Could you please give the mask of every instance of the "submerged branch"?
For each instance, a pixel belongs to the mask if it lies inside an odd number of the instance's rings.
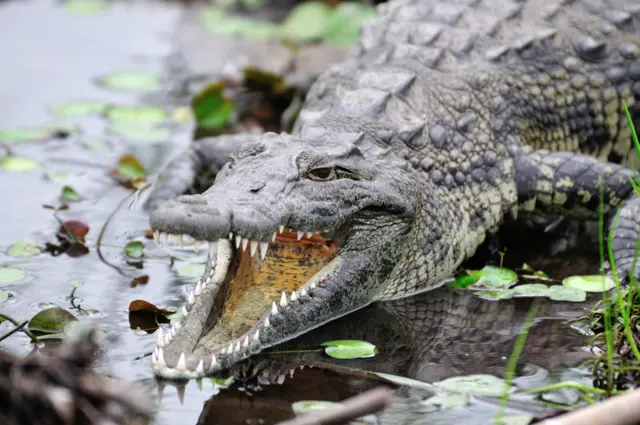
[[[27,321],[20,323],[11,317],[0,312],[0,318],[1,318],[12,323],[16,328],[11,331],[0,338],[0,342],[5,339],[14,333],[20,331],[24,332],[31,340],[34,344],[39,342],[38,338],[34,336],[31,332],[23,327],[29,322]]]

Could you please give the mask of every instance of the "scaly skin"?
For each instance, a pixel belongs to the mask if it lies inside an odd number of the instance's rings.
[[[182,196],[161,205],[161,201],[184,192],[185,180],[167,180],[150,200],[152,228],[159,232],[188,235],[211,242],[210,266],[184,309],[188,315],[181,327],[162,340],[153,358],[155,374],[169,378],[196,377],[222,369],[264,349],[376,301],[401,298],[439,286],[494,231],[508,220],[520,219],[545,225],[559,216],[591,221],[598,217],[599,191],[602,182],[604,214],[620,213],[612,245],[620,276],[629,274],[640,229],[640,201],[633,196],[630,166],[634,153],[621,102],[626,102],[635,121],[640,123],[640,4],[630,1],[471,0],[461,1],[394,0],[379,7],[377,17],[363,27],[359,45],[348,60],[327,70],[312,86],[292,134],[226,137],[238,151],[219,173],[213,186],[202,195]],[[245,334],[228,342],[213,344],[204,326],[236,250],[226,238],[248,239],[254,251],[265,248],[280,225],[304,232],[336,229],[340,248],[335,258],[303,286],[275,302]],[[216,141],[209,141],[184,155],[202,154],[199,158],[216,157]],[[179,174],[194,167],[182,158],[169,171]],[[198,168],[216,161],[199,160]]]

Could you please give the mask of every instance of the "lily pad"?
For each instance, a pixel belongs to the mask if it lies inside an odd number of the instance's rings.
[[[227,15],[220,19],[215,19],[216,15],[212,15],[214,19],[210,16],[205,22],[206,28],[210,31],[216,34],[229,36],[234,35],[257,39],[266,39],[275,37],[279,35],[281,31],[279,25],[266,21],[257,21],[252,19],[233,17]]]
[[[141,123],[115,122],[108,127],[109,132],[129,142],[162,142],[171,138],[171,131],[165,127],[158,126],[152,123],[146,123],[142,126]]]
[[[9,297],[9,293],[5,291],[0,290],[0,304],[4,303],[8,298]],[[1,319],[0,321],[1,323]]]
[[[205,264],[190,263],[180,266],[177,270],[179,275],[186,277],[199,277],[203,275],[206,268]]]
[[[40,253],[41,251],[37,244],[37,242],[31,239],[25,239],[17,242],[12,245],[7,251],[7,255],[17,257],[26,257],[36,255]]]
[[[492,266],[486,266],[480,270],[469,270],[466,275],[458,277],[451,285],[455,288],[479,287],[490,288],[508,287],[517,281],[517,275],[513,270]]]
[[[155,91],[161,89],[162,83],[158,76],[146,72],[130,71],[120,71],[108,74],[100,80],[101,84],[110,89],[126,91]]]
[[[196,119],[197,127],[205,129],[219,129],[225,127],[229,122],[235,110],[235,105],[233,101],[224,97],[223,91],[224,87],[224,83],[215,83],[208,86],[194,97],[191,103],[192,110]]]
[[[16,156],[5,156],[0,159],[0,169],[5,171],[12,172],[24,172],[37,171],[43,169],[42,165],[36,161],[29,158]]]
[[[332,358],[343,359],[352,359],[373,357],[378,351],[375,345],[365,341],[355,340],[335,340],[322,343],[321,346],[326,347],[324,352]]]
[[[18,268],[8,267],[0,267],[0,285],[6,285],[15,283],[20,281],[24,279],[25,275],[24,271]]]
[[[282,29],[284,37],[296,42],[303,43],[319,40],[324,36],[331,13],[331,10],[326,3],[318,1],[309,1],[301,3],[294,7],[282,24]]]
[[[61,190],[60,198],[65,201],[68,202],[77,202],[82,200],[82,198],[71,186],[65,185]]]
[[[505,391],[512,389],[503,380],[492,375],[484,374],[477,374],[468,376],[452,377],[436,383],[438,386],[447,391],[457,393],[462,393],[471,395],[493,397],[501,397]]]
[[[94,101],[74,101],[54,106],[50,108],[50,111],[53,115],[71,117],[77,117],[100,114],[103,112],[107,105],[106,104]]]
[[[468,401],[468,396],[465,394],[452,394],[448,395],[441,395],[433,396],[423,401],[428,404],[440,406],[443,409],[467,405]]]
[[[490,300],[492,301],[512,299],[514,294],[514,290],[512,287],[511,289],[497,290],[490,290],[474,291],[474,295],[478,296],[480,298]]]
[[[59,307],[52,307],[37,313],[29,322],[28,326],[31,331],[50,334],[53,333],[60,333],[68,323],[79,320],[75,316],[66,310]]]
[[[0,141],[7,143],[16,143],[36,141],[46,139],[50,137],[50,130],[44,126],[40,128],[17,128],[5,130],[0,130]]]
[[[566,286],[558,285],[554,285],[549,287],[549,299],[557,301],[582,302],[586,300],[586,292],[580,289]]]
[[[572,276],[563,280],[562,284],[568,287],[579,289],[586,292],[601,292],[609,290],[615,287],[615,283],[609,276],[595,275],[585,275],[583,276]]]
[[[103,0],[66,0],[66,9],[70,12],[76,14],[94,14],[101,13],[105,11],[109,8],[109,4]]]
[[[291,406],[295,415],[301,415],[306,413],[319,411],[333,409],[342,405],[339,403],[326,401],[306,400],[293,402]]]
[[[124,248],[126,255],[132,258],[141,258],[144,254],[144,246],[143,242],[136,240],[128,242]]]
[[[111,121],[115,123],[133,123],[138,124],[142,122],[145,123],[162,121],[168,118],[167,112],[160,108],[149,106],[111,106],[105,110],[105,116]]]
[[[534,283],[536,284],[526,284],[515,286],[513,289],[515,294],[531,296],[542,296],[546,297],[549,293],[549,287],[544,284],[540,284]]]
[[[117,169],[114,172],[120,176],[130,178],[140,178],[144,179],[146,175],[146,172],[144,168],[138,161],[134,156],[127,154],[120,157]]]

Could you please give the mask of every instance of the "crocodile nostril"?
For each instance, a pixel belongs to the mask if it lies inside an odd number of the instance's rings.
[[[266,186],[266,182],[262,181],[263,182],[257,182],[252,185],[250,189],[250,190],[252,193],[256,193]]]

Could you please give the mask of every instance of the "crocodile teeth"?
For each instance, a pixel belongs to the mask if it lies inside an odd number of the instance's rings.
[[[240,246],[242,241],[242,237],[240,235],[236,235],[235,240],[236,244],[236,248],[237,250]]]
[[[244,347],[242,348],[247,348],[249,343],[249,338],[250,337],[246,336],[242,346]]]
[[[159,368],[165,368],[166,366],[166,362],[165,362],[162,348],[159,348],[157,351],[157,364]]]
[[[261,258],[263,261],[266,256],[268,250],[269,244],[268,242],[260,242],[260,246]],[[275,233],[274,235],[274,240],[275,238]]]
[[[300,293],[301,296],[303,297],[307,295],[307,291],[303,288]]]
[[[164,335],[164,331],[162,327],[159,327],[157,331],[157,340],[156,345],[159,347],[163,347],[164,345],[165,340]]]
[[[259,331],[258,329],[254,335],[253,339],[254,341],[258,341],[259,339]]]
[[[169,344],[171,342],[172,338],[170,332],[166,332],[164,336],[164,344],[165,346]]]
[[[230,354],[233,352],[233,345],[231,342],[229,346],[228,345],[227,353]]]
[[[186,364],[186,360],[184,352],[182,352],[180,356],[177,364],[175,368],[177,371],[181,372],[185,372],[187,369]]]
[[[204,373],[204,367],[203,360],[201,359],[195,371],[196,376],[202,376]]]
[[[176,331],[180,329],[182,325],[178,322],[177,322],[173,325]]]
[[[307,238],[308,239],[309,239],[313,236],[314,232],[306,232],[305,234]]]
[[[190,293],[188,299],[189,304],[193,305],[195,302],[195,297],[194,293]]]
[[[249,239],[242,238],[242,251],[246,251],[247,246],[249,242]]]
[[[301,231],[297,231],[297,239],[298,241],[301,240],[301,239],[304,234],[305,233]]]
[[[214,258],[214,256],[216,249],[216,244],[213,242],[209,242],[208,245],[208,252],[209,258]]]
[[[157,245],[161,244],[160,243],[160,233],[157,229],[156,231],[153,231],[153,235],[154,243]]]
[[[288,303],[287,302],[286,292],[282,292],[282,295],[280,301],[280,306],[282,307],[286,307]]]
[[[274,316],[278,314],[278,310],[275,302],[272,303],[271,314]]]
[[[188,309],[187,311],[186,306],[183,305],[182,307],[182,311],[183,317],[184,318],[188,316]]]
[[[254,257],[256,252],[257,252],[258,246],[258,241],[255,240],[251,240],[251,246],[250,248],[251,256]]]
[[[291,379],[293,377],[295,370],[296,369],[290,369],[289,371]]]
[[[194,292],[196,296],[197,296],[201,295],[202,291],[202,285],[201,281],[198,281],[197,286],[196,284],[195,292]]]
[[[284,231],[285,226],[284,225],[280,225],[279,228],[279,232],[281,233],[285,232]]]
[[[316,284],[315,283],[311,283],[310,285],[310,289],[314,289],[316,288]]]
[[[233,233],[231,232],[229,232],[229,240],[233,240]]]
[[[238,340],[235,350],[235,352],[239,352],[241,348],[240,340],[239,342]]]
[[[277,236],[277,232],[274,232],[271,240],[273,241],[271,242],[275,242]]]
[[[282,384],[286,378],[287,377],[283,374],[281,375],[279,375],[277,381],[278,384]]]
[[[214,368],[217,364],[217,360],[215,355],[213,354],[212,353],[211,365],[210,363],[209,370],[210,372],[213,371]]]
[[[296,301],[298,298],[295,291],[293,291],[290,297],[291,302],[292,301]]]
[[[270,327],[270,322],[268,316],[265,320],[264,324],[264,328],[266,328]]]
[[[152,354],[152,364],[153,366],[157,366],[157,359],[155,351]]]

